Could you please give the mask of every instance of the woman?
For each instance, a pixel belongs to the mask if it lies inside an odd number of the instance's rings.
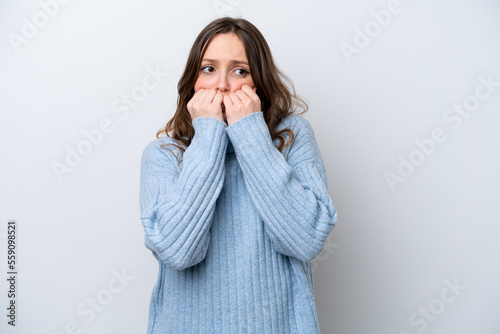
[[[141,218],[145,233],[145,244],[159,262],[159,275],[151,297],[148,333],[319,333],[315,303],[311,260],[320,253],[337,220],[337,214],[327,190],[327,175],[312,128],[306,119],[296,112],[299,106],[308,107],[295,94],[292,84],[275,66],[268,44],[255,26],[243,19],[221,18],[212,22],[202,30],[192,47],[185,70],[178,84],[178,105],[175,115],[144,150],[141,163]],[[285,133],[290,137],[285,144]],[[164,131],[168,136],[158,137]]]

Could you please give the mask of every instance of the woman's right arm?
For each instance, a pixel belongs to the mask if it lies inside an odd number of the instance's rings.
[[[227,125],[221,120],[211,117],[199,117],[192,120],[195,133],[191,143],[186,149],[183,156],[182,168],[178,175],[175,171],[177,160],[169,150],[159,148],[160,141],[156,140],[150,143],[143,151],[141,162],[140,195],[141,219],[145,232],[145,245],[150,249],[167,265],[174,269],[181,270],[201,262],[205,257],[208,248],[210,237],[210,228],[213,218],[216,201],[222,188],[225,176],[224,162],[228,138],[225,131]]]

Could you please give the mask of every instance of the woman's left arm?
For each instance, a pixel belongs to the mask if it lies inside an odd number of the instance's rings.
[[[234,147],[238,162],[241,167],[247,190],[264,224],[264,228],[269,236],[275,250],[285,255],[294,257],[304,261],[311,261],[321,252],[328,236],[337,222],[337,213],[328,192],[327,175],[316,141],[313,130],[306,118],[296,115],[292,117],[295,137],[287,158],[274,146],[262,111],[249,114],[225,129]]]

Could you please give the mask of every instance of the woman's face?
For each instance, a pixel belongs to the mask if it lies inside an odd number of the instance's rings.
[[[220,92],[224,95],[240,90],[243,85],[248,85],[253,89],[255,86],[251,75],[244,45],[237,35],[233,33],[216,34],[206,49],[201,63],[200,72],[194,87],[195,92],[201,89],[214,89]],[[225,111],[223,107],[224,118],[226,121]]]

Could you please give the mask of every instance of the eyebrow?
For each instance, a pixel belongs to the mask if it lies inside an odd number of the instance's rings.
[[[241,64],[250,65],[247,62],[239,60],[231,60],[230,62],[234,64]],[[211,62],[215,63],[217,63],[220,62],[216,59],[209,59],[205,58],[201,60],[204,61]]]

